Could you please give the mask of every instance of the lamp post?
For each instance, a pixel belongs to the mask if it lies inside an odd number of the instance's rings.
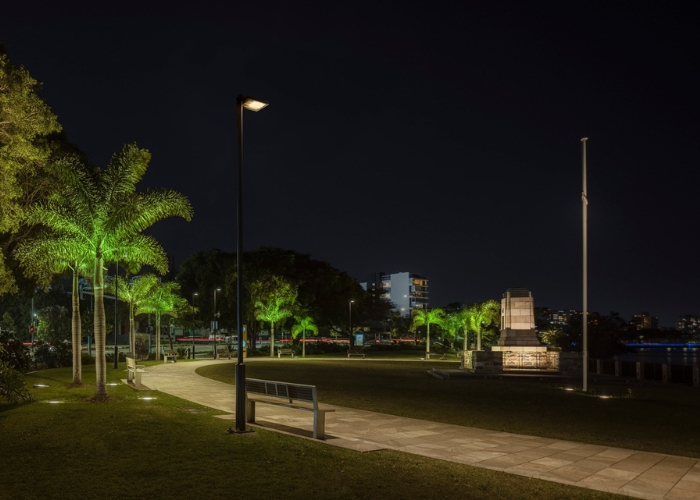
[[[199,295],[198,292],[193,292],[192,297],[192,310],[193,318],[192,339],[192,358],[194,361],[195,357],[195,306],[194,308],[195,297]]]
[[[582,201],[583,235],[582,241],[583,251],[583,310],[582,327],[583,343],[582,347],[583,377],[583,391],[587,393],[588,383],[588,325],[587,316],[588,312],[587,283],[587,209],[588,204],[587,195],[587,170],[586,147],[588,138],[582,138],[582,166],[583,180]]]
[[[256,112],[266,107],[269,103],[239,94],[236,100],[237,110],[239,156],[237,214],[237,350],[236,379],[236,406],[235,410],[236,420],[236,432],[246,432],[246,422],[245,407],[246,403],[245,382],[245,368],[243,354],[243,294],[242,290],[243,274],[243,263],[242,259],[243,249],[243,122],[243,108]]]
[[[217,359],[217,341],[218,321],[219,316],[217,310],[217,292],[221,291],[221,287],[215,288],[214,293],[214,318],[212,324],[212,332],[214,336],[214,344],[213,355],[214,359]]]
[[[354,342],[352,342],[352,305],[354,302],[354,300],[350,300],[349,303],[349,342],[351,346],[354,346]]]
[[[118,259],[116,263],[115,284],[115,301],[114,324],[114,359],[113,368],[118,370],[118,356],[117,333],[117,325],[118,293],[118,281],[119,263]]]

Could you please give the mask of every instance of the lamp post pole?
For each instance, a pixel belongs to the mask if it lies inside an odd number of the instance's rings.
[[[192,339],[192,358],[194,361],[195,357],[195,329],[196,325],[195,320],[195,306],[194,308],[195,297],[198,296],[198,292],[193,292],[192,297],[192,310],[193,318]]]
[[[256,112],[267,106],[267,102],[244,96],[239,94],[236,100],[238,131],[239,160],[238,171],[237,227],[237,353],[235,399],[236,432],[246,432],[246,420],[245,409],[246,403],[245,380],[245,367],[243,353],[243,294],[242,290],[243,276],[243,262],[242,258],[243,252],[243,108]]]
[[[222,290],[220,288],[215,288],[214,293],[214,318],[212,324],[212,332],[214,336],[214,344],[213,355],[214,359],[217,359],[217,342],[218,320],[219,316],[217,310],[217,292]]]
[[[117,333],[118,328],[117,325],[118,315],[117,311],[118,307],[118,281],[119,263],[119,259],[116,263],[115,284],[115,301],[114,324],[114,359],[113,368],[118,370],[118,356]]]
[[[583,296],[582,327],[583,343],[582,347],[583,377],[583,391],[587,393],[588,387],[588,292],[587,245],[587,208],[588,204],[587,195],[587,169],[586,146],[588,138],[582,138],[582,166],[583,180],[582,201],[583,235],[582,241],[583,249],[582,247],[583,260],[582,264],[583,270]]]
[[[354,300],[350,300],[349,303],[349,345],[352,346],[354,345],[354,342],[352,342],[352,305],[354,302]]]

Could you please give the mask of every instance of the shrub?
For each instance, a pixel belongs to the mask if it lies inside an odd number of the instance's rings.
[[[30,370],[31,359],[30,350],[28,347],[24,346],[22,342],[14,338],[12,338],[2,335],[4,336],[0,336],[0,360],[6,363],[11,367],[19,372],[24,373]]]
[[[49,368],[55,368],[72,365],[72,353],[70,345],[66,343],[60,342],[56,344],[50,344],[41,342],[36,346],[34,356],[36,362],[41,364]]]
[[[146,358],[151,359],[149,353],[148,340],[140,335],[135,338],[135,347],[136,355],[137,359],[144,359]]]
[[[176,350],[179,359],[186,359],[188,352],[187,348],[183,347],[178,347]]]
[[[106,355],[105,353],[105,358],[106,362],[112,362],[114,361],[114,357],[113,353],[107,353]],[[126,353],[120,351],[118,361],[121,362],[125,362],[126,360]]]
[[[21,374],[4,361],[0,361],[0,399],[4,399],[10,404],[16,404],[35,400],[27,388],[24,380]]]

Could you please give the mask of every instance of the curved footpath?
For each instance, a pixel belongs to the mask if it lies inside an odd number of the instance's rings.
[[[486,430],[401,417],[330,405],[322,405],[337,410],[326,415],[326,444],[361,451],[389,449],[516,474],[645,499],[700,499],[700,460],[682,457]],[[220,417],[233,420],[235,411],[235,391],[233,386],[197,375],[194,370],[206,364],[235,362],[227,359],[165,364],[149,367],[141,379],[146,387],[229,413]],[[277,406],[260,404],[256,408],[256,426],[311,439],[313,417],[309,413]]]

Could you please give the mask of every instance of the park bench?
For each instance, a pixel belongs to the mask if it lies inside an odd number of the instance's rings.
[[[127,383],[132,384],[137,388],[141,388],[141,374],[146,371],[144,365],[137,365],[135,359],[130,357],[126,357],[127,371]]]
[[[165,363],[166,363],[168,362],[168,358],[172,358],[173,362],[173,363],[177,361],[178,355],[175,350],[165,350],[163,353],[163,358]]]
[[[292,359],[295,356],[294,351],[292,348],[278,348],[278,358],[280,358],[282,354],[283,355],[291,355]]]
[[[255,402],[270,404],[308,411],[312,411],[314,416],[313,429],[313,439],[324,439],[325,433],[325,413],[336,411],[332,409],[323,409],[319,408],[315,386],[246,378],[246,418],[248,423],[255,423]]]
[[[217,349],[217,358],[221,358],[223,356],[229,358],[227,359],[231,359],[231,352],[226,346],[225,348],[221,348]]]
[[[365,353],[364,349],[359,348],[355,348],[353,349],[348,349],[348,358],[349,360],[351,356],[362,356],[363,359],[365,359]]]

